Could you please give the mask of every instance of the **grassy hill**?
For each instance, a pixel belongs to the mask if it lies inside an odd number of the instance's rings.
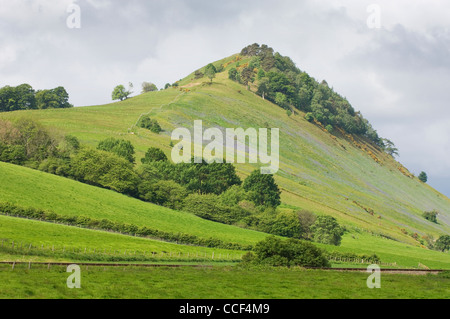
[[[228,79],[228,69],[248,64],[250,58],[234,55],[213,64],[226,66],[211,83],[206,77],[198,79],[194,72],[178,82],[178,87],[142,94],[118,103],[62,109],[35,110],[0,113],[0,119],[15,119],[29,117],[40,122],[54,135],[74,135],[83,143],[94,147],[108,137],[127,139],[135,146],[137,167],[148,148],[159,147],[170,159],[171,149],[171,133],[177,126],[192,129],[194,120],[203,120],[203,128],[280,128],[280,169],[274,178],[282,191],[280,211],[306,210],[335,217],[346,230],[340,246],[315,244],[329,253],[367,255],[376,254],[382,261],[381,267],[450,269],[450,254],[431,250],[424,246],[423,236],[438,236],[450,233],[450,199],[418,180],[404,167],[365,138],[335,129],[332,135],[319,123],[308,122],[303,112],[293,108],[292,114],[255,94],[256,86],[250,83],[248,88]],[[2,215],[0,217],[0,261],[48,262],[52,261],[83,262],[213,264],[214,268],[143,269],[134,267],[83,267],[83,289],[73,290],[66,288],[67,273],[61,267],[33,264],[2,265],[0,298],[258,298],[445,298],[448,294],[448,274],[421,276],[383,274],[382,289],[368,289],[366,285],[367,274],[316,270],[231,267],[247,251],[164,241],[159,237],[147,238],[93,228],[89,229],[44,221]],[[84,216],[93,219],[144,227],[171,234],[184,234],[201,239],[214,239],[243,246],[253,245],[269,236],[264,233],[202,219],[192,214],[159,206],[109,190],[24,167],[0,162],[0,204],[7,202],[25,208],[32,207],[65,217]],[[159,135],[136,126],[143,114],[156,119],[163,129]],[[244,180],[258,165],[253,164],[234,164],[238,175]],[[332,261],[332,267],[366,267],[368,262],[360,264],[346,259]],[[423,211],[439,210],[438,223],[431,222],[422,217]]]
[[[38,120],[56,134],[73,134],[84,144],[94,146],[107,137],[125,138],[135,146],[138,166],[146,150],[152,146],[161,148],[170,159],[170,132],[177,127],[192,128],[194,120],[203,120],[203,127],[234,128],[280,128],[280,169],[275,178],[282,191],[282,210],[308,209],[318,214],[332,215],[349,230],[344,237],[341,247],[323,245],[324,249],[361,253],[378,253],[384,262],[396,262],[400,265],[414,267],[420,262],[430,267],[450,268],[450,255],[427,250],[413,235],[417,233],[417,238],[429,234],[435,237],[450,232],[450,200],[413,176],[399,163],[366,140],[340,131],[331,134],[319,125],[306,121],[303,113],[297,110],[289,116],[285,110],[254,94],[255,88],[252,84],[249,89],[228,79],[228,69],[237,65],[236,55],[214,63],[227,65],[223,73],[218,73],[212,84],[205,78],[195,80],[194,73],[178,82],[179,87],[143,94],[121,102],[97,106],[13,112],[0,114],[0,118],[11,119],[25,116]],[[213,237],[229,242],[253,244],[267,236],[261,233],[203,220],[193,215],[150,204],[113,192],[18,166],[0,163],[1,179],[0,200],[53,211],[59,214],[80,215],[152,227],[163,231],[187,233],[201,237]],[[139,128],[135,125],[144,113],[157,119],[163,129],[161,135]],[[244,179],[256,166],[252,164],[234,164],[238,173]],[[421,213],[435,209],[439,211],[438,224],[425,220]],[[140,250],[140,244],[131,240],[144,240],[123,236],[126,243]],[[2,222],[9,227],[31,227],[30,224],[14,225],[2,217]],[[16,240],[32,240],[24,232],[16,234]],[[238,62],[243,64],[249,61],[245,57]],[[5,236],[13,236],[2,229]],[[62,225],[45,225],[54,227]]]
[[[82,143],[94,145],[106,137],[120,137],[131,141],[137,150],[137,163],[150,146],[160,147],[170,157],[170,132],[177,127],[192,127],[194,120],[202,119],[204,127],[256,127],[280,128],[280,170],[276,175],[276,180],[282,189],[282,201],[285,207],[308,209],[320,214],[332,215],[350,228],[362,228],[411,244],[419,244],[410,235],[416,233],[420,236],[431,234],[435,236],[450,232],[450,199],[410,175],[401,164],[363,139],[340,132],[332,135],[318,125],[306,121],[302,112],[296,110],[290,117],[286,111],[249,91],[243,86],[227,78],[227,70],[236,64],[234,55],[215,64],[230,62],[224,72],[218,74],[211,86],[208,79],[194,79],[193,73],[179,82],[180,87],[140,95],[122,102],[99,106],[79,107],[70,109],[26,111],[0,114],[2,118],[16,118],[22,116],[30,116],[52,129],[63,134],[69,133],[79,138]],[[148,114],[158,120],[164,131],[159,135],[134,126],[142,114]],[[440,212],[438,224],[427,221],[421,215],[425,211],[434,209]],[[248,164],[235,164],[237,171],[244,178],[255,168]],[[245,57],[239,63],[246,63]]]

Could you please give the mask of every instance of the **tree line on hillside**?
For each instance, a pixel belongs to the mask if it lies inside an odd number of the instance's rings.
[[[135,150],[131,142],[124,139],[108,138],[99,142],[96,148],[81,145],[77,138],[71,135],[58,138],[51,134],[39,123],[29,118],[21,118],[13,122],[0,119],[0,161],[22,165],[96,186],[113,190],[151,203],[194,214],[202,218],[222,223],[244,227],[276,235],[339,245],[344,230],[332,216],[318,216],[306,210],[294,211],[279,210],[281,192],[272,175],[261,174],[260,170],[254,170],[243,182],[238,176],[233,165],[229,163],[209,163],[205,161],[176,164],[170,162],[164,152],[158,148],[149,148],[141,160],[142,165],[135,167]]]
[[[364,136],[380,147],[385,148],[384,141],[378,135],[369,122],[364,118],[360,112],[355,111],[349,102],[329,87],[326,81],[319,82],[305,72],[300,70],[290,58],[283,56],[266,45],[260,45],[255,43],[244,48],[240,54],[244,56],[251,57],[251,61],[245,67],[229,69],[229,78],[246,85],[250,82],[257,84],[257,94],[286,109],[291,109],[291,106],[306,113],[306,120],[320,122],[330,131],[338,127],[349,133]]]
[[[0,112],[5,112],[21,110],[56,108],[69,108],[74,106],[68,102],[69,96],[65,89],[61,86],[53,89],[43,90],[35,90],[28,84],[22,84],[15,87],[7,86],[0,88]]]

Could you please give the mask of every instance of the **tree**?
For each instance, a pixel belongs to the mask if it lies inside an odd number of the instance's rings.
[[[318,216],[316,222],[311,226],[311,230],[314,234],[313,237],[316,242],[327,244],[331,244],[337,246],[339,246],[341,242],[341,238],[344,233],[343,227],[340,227],[337,221],[334,217],[330,216]]]
[[[435,249],[436,249],[443,252],[447,250],[450,250],[450,236],[448,235],[443,235],[439,237],[435,244]]]
[[[205,76],[207,76],[211,81],[212,84],[213,77],[214,79],[217,71],[216,70],[216,69],[212,63],[211,63],[207,65],[205,69]]]
[[[37,161],[41,161],[46,158],[56,155],[58,142],[39,122],[29,118],[19,118],[14,124],[15,129],[19,132],[19,135],[15,137],[13,144],[25,146],[25,148],[27,159]]]
[[[246,191],[251,192],[249,197],[255,204],[260,206],[275,207],[279,206],[281,203],[280,196],[281,192],[276,184],[272,174],[261,174],[260,170],[258,169],[252,172],[244,181],[243,187]]]
[[[166,83],[164,87],[164,89],[167,89],[171,87],[171,84],[170,83]]]
[[[69,108],[74,106],[68,102],[69,95],[63,87],[58,87],[50,90],[41,90],[37,91],[36,96],[36,102],[37,108],[41,109],[54,108]]]
[[[261,95],[263,99],[264,99],[267,94],[268,94],[269,90],[268,86],[269,84],[269,79],[266,77],[265,77],[260,80],[257,92],[257,94]]]
[[[246,85],[249,83],[247,82],[251,82],[255,79],[253,79],[254,73],[253,69],[249,67],[246,67],[242,69],[241,75],[241,79],[243,84]]]
[[[127,91],[123,85],[117,85],[114,89],[112,93],[112,100],[118,100],[123,101],[123,100],[128,98],[132,93],[131,91]]]
[[[160,149],[155,147],[150,147],[145,154],[145,157],[141,159],[141,162],[144,164],[148,164],[152,162],[166,161],[168,160],[167,157],[164,152]]]
[[[419,174],[418,178],[421,182],[426,183],[427,183],[428,178],[426,173],[423,171]]]
[[[131,143],[132,142],[121,139],[116,139],[111,137],[106,139],[102,141],[98,144],[97,149],[110,152],[115,154],[127,160],[131,163],[135,162],[134,156],[135,152],[134,147]]]
[[[297,217],[298,217],[301,229],[302,238],[304,239],[311,240],[313,237],[313,233],[311,229],[312,226],[315,222],[317,218],[316,215],[309,211],[305,210],[302,210],[297,212]]]
[[[155,84],[148,82],[143,82],[142,85],[142,93],[152,92],[154,91],[158,91],[158,89]]]
[[[381,139],[384,146],[383,148],[386,153],[392,156],[396,155],[396,156],[400,155],[398,154],[398,150],[395,146],[393,142],[388,139],[382,138],[384,139]]]

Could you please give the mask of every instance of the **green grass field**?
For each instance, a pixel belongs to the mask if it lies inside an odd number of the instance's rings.
[[[0,187],[0,201],[18,204],[22,206],[46,209],[62,215],[79,216],[88,216],[94,218],[105,218],[113,221],[122,222],[158,229],[162,231],[186,233],[204,238],[212,237],[229,242],[238,242],[242,244],[253,244],[265,238],[267,234],[209,221],[188,213],[176,211],[132,198],[112,191],[91,186],[68,179],[26,168],[8,164],[0,163],[0,173],[2,180]]]
[[[160,259],[169,260],[178,258],[182,260],[197,259],[208,261],[217,261],[229,259],[238,259],[246,252],[241,251],[183,245],[101,231],[80,228],[12,217],[0,216],[0,239],[2,243],[1,252],[8,248],[8,253],[3,255],[2,260],[25,261],[42,261],[47,260],[68,261],[73,260],[61,253],[63,250],[67,252],[76,251],[78,259],[83,260],[85,250],[89,253],[95,252],[102,254],[118,256],[125,260],[128,256],[131,260],[134,256],[149,256],[153,253]],[[17,254],[11,248],[14,241]],[[216,258],[212,259],[213,252]],[[29,250],[30,244],[33,249]],[[19,250],[18,246],[24,248]],[[41,254],[42,250],[46,254]]]
[[[63,299],[69,298],[76,299],[212,299],[340,299],[348,298],[357,299],[379,299],[383,298],[394,299],[400,298],[417,299],[429,298],[438,299],[450,299],[450,278],[448,272],[437,275],[413,275],[381,274],[381,289],[369,289],[366,284],[369,274],[364,273],[335,272],[315,270],[287,269],[242,269],[230,267],[198,268],[150,268],[128,267],[109,268],[81,266],[81,289],[67,289],[66,281],[69,275],[65,267],[53,266],[48,271],[47,266],[33,266],[29,271],[27,265],[17,265],[14,270],[8,265],[0,265],[0,280],[2,284],[0,298]]]

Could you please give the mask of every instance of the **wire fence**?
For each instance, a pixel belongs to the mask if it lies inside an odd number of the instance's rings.
[[[228,262],[239,261],[242,259],[243,254],[218,251],[163,251],[127,249],[102,248],[88,247],[78,247],[60,246],[52,244],[37,244],[22,242],[6,239],[1,239],[0,252],[16,255],[49,257],[56,258],[69,258],[77,260],[119,261],[144,261],[167,260],[194,261],[230,261]]]

